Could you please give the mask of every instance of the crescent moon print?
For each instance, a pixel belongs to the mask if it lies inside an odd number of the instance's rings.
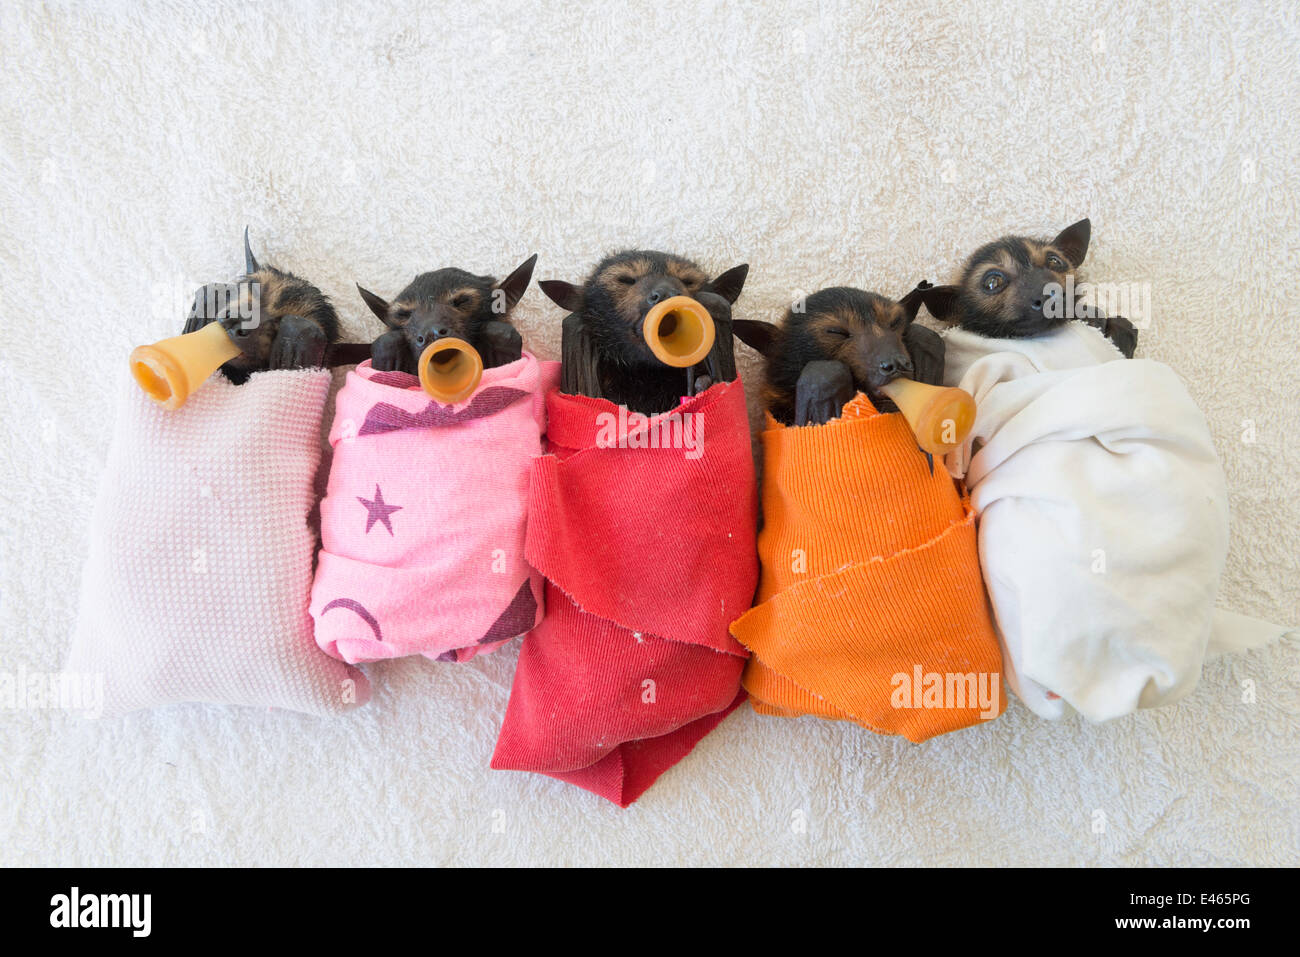
[[[378,641],[384,641],[378,620],[360,603],[350,598],[336,598],[325,605],[321,612],[321,616],[335,608],[344,608],[352,611],[369,625]]]
[[[525,633],[532,629],[535,622],[537,603],[532,591],[530,581],[526,578],[515,596],[484,636],[479,639],[478,644],[484,644],[506,640]]]

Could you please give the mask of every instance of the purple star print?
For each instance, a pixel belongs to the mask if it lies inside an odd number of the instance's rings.
[[[366,533],[368,533],[376,522],[382,523],[392,536],[394,534],[390,517],[393,512],[401,510],[402,506],[389,505],[384,502],[380,486],[376,483],[375,490],[375,497],[372,501],[359,496],[357,498],[367,509]]]

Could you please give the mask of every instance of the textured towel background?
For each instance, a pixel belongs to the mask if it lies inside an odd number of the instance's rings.
[[[629,243],[690,252],[715,271],[745,260],[754,268],[736,315],[773,320],[796,291],[849,282],[898,296],[924,275],[937,280],[978,243],[1011,229],[1048,233],[1090,214],[1096,239],[1087,260],[1093,278],[1152,283],[1154,319],[1138,350],[1178,369],[1207,411],[1228,472],[1235,526],[1223,602],[1272,621],[1300,621],[1300,404],[1296,395],[1300,73],[1300,9],[1283,4],[964,4],[912,2],[870,12],[860,3],[754,7],[646,3],[581,11],[571,3],[231,6],[6,4],[0,7],[0,467],[3,471],[0,672],[56,670],[67,648],[93,490],[109,436],[106,378],[121,374],[130,346],[176,332],[195,285],[235,274],[246,221],[260,257],[308,276],[333,296],[354,336],[378,333],[351,283],[391,295],[418,270],[451,263],[501,274],[537,250],[538,276],[577,279],[602,252]],[[1296,863],[1300,837],[1300,666],[1294,639],[1209,667],[1199,688],[1179,706],[1101,726],[1041,722],[1017,702],[994,725],[914,746],[835,724],[734,715],[628,812],[552,779],[487,769],[516,652],[454,668],[409,659],[374,666],[375,699],[354,716],[332,720],[218,707],[183,707],[100,725],[51,711],[0,711],[0,864],[588,862],[836,863]],[[541,357],[557,356],[561,316],[533,286],[516,313],[527,342]]]

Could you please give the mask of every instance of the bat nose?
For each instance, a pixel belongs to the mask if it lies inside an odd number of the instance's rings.
[[[684,290],[671,280],[661,280],[653,285],[646,295],[645,299],[647,306],[653,306],[660,302],[681,294]]]
[[[422,347],[430,343],[451,335],[450,329],[444,326],[439,327],[423,330],[418,333],[416,337],[416,344]]]

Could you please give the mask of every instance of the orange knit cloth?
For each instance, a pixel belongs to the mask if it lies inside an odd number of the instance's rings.
[[[765,466],[762,499],[765,526],[757,539],[762,568],[757,605],[730,626],[733,636],[753,653],[742,680],[758,713],[791,717],[808,714],[835,720],[850,720],[876,732],[918,741],[994,718],[1005,709],[1000,652],[981,577],[973,513],[942,466],[931,472],[901,414],[880,414],[861,393],[845,406],[841,418],[820,426],[785,427],[769,416],[764,434]]]

